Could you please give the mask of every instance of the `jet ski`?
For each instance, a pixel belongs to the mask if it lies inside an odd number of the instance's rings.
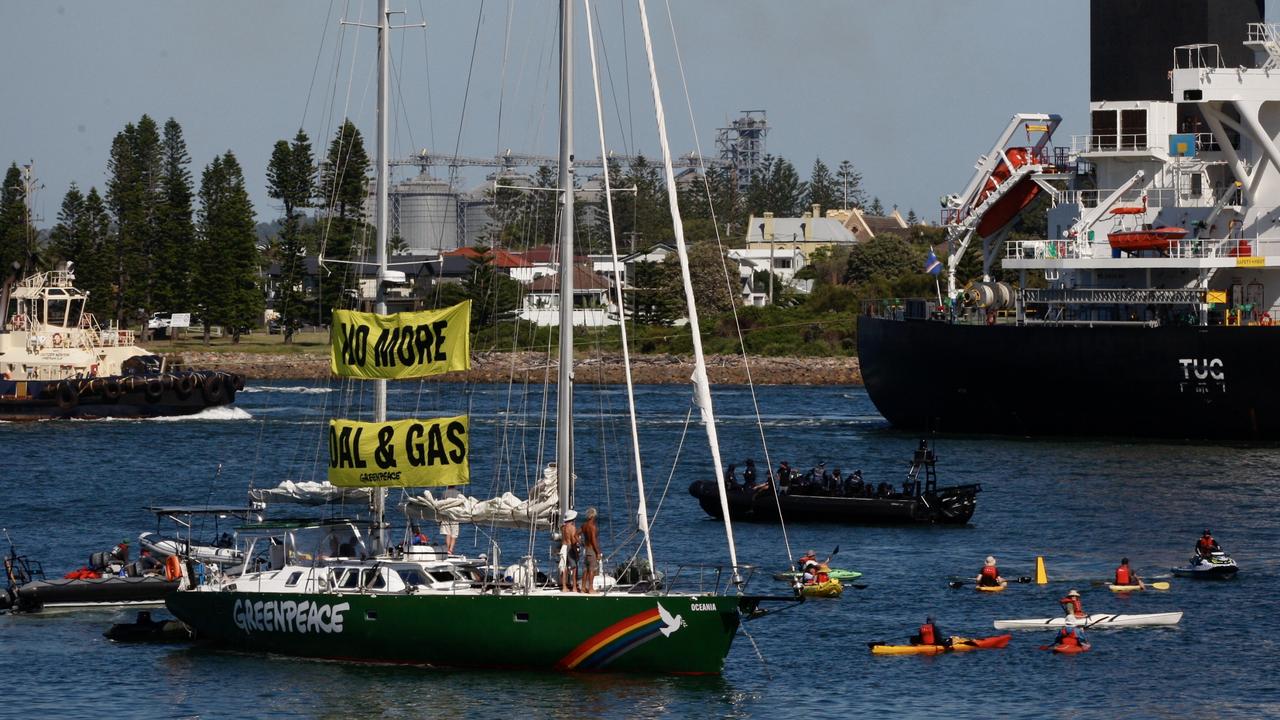
[[[1222,551],[1213,551],[1207,558],[1200,555],[1193,557],[1188,566],[1176,567],[1171,568],[1172,573],[1176,576],[1203,579],[1229,579],[1235,576],[1239,569],[1237,563]]]

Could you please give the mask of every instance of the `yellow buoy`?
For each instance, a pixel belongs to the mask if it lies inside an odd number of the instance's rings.
[[[1043,585],[1048,583],[1043,556],[1037,556],[1036,563],[1035,580],[1036,584]]]

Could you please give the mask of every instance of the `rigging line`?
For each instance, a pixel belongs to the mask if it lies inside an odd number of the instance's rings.
[[[633,147],[635,142],[634,117],[633,107],[631,101],[632,96],[631,81],[631,73],[629,61],[629,45],[627,40],[628,36],[624,0],[619,0],[619,7],[622,27],[624,72],[626,92],[625,96],[627,108],[628,125],[627,136],[629,141],[624,141],[624,147]]]
[[[680,439],[677,445],[669,474],[652,516],[650,525],[656,525],[660,516],[664,503],[679,464],[684,444],[688,434],[693,410],[693,403],[687,411]],[[642,548],[638,545],[631,558],[632,563]],[[651,571],[656,572],[656,568],[651,561],[650,566]]]
[[[431,147],[435,147],[435,137],[434,133],[435,125],[432,96],[430,84],[429,46],[425,29],[423,34],[424,42],[423,46],[424,54],[424,81],[427,104],[428,126],[428,134]],[[420,17],[424,19],[427,17],[421,0],[419,0],[419,5]]]
[[[511,35],[511,28],[514,11],[514,0],[508,0],[503,46],[502,62],[500,74],[500,87],[497,112],[497,126],[495,136],[495,154],[500,155],[502,151],[502,126],[506,84],[506,76],[509,56]]]
[[[322,27],[322,36],[318,47],[312,75],[304,104],[304,108],[299,126],[300,128],[305,126],[313,91],[314,91],[324,45],[327,38],[327,32],[331,19],[335,0],[330,0],[328,9],[324,23]]]
[[[617,282],[619,263],[610,180],[607,165],[602,173],[605,195],[614,283],[620,316],[619,323],[624,369],[633,455],[639,497],[638,522],[644,535],[647,558],[651,567],[654,563],[644,493],[642,463],[634,398],[634,389],[630,366],[630,358],[626,326],[625,303],[620,282]],[[589,0],[583,0],[587,10],[586,14],[597,124],[602,158],[608,158],[604,129],[603,114],[591,11]]]
[[[396,124],[393,134],[392,145],[399,146],[400,120],[403,119],[405,131],[408,137],[408,148],[415,148],[416,144],[413,139],[412,124],[409,120],[403,94],[403,82],[404,56],[407,43],[401,42],[399,58],[389,60],[393,70],[395,92],[398,103],[399,112],[393,114]]]
[[[619,134],[623,136],[622,142],[625,154],[632,155],[630,140],[623,131],[624,125],[618,100],[617,86],[615,82],[607,48],[603,24],[599,20],[599,8],[598,4],[595,8],[596,23],[601,29],[599,41],[601,54],[604,62],[605,74],[610,88],[614,111],[618,124]],[[624,39],[625,37],[625,24],[624,26]]]
[[[700,144],[680,48],[669,1],[665,0],[669,25],[687,107],[704,188],[707,199],[718,250],[723,257],[725,252],[719,230]],[[760,411],[758,399],[745,346],[745,341],[733,295],[733,284],[730,278],[727,263],[721,263],[742,359],[764,455],[767,476],[773,479],[773,468]],[[781,510],[779,491],[779,480],[775,479],[770,483],[778,511],[779,523],[790,565],[795,563],[785,522]],[[775,269],[770,265],[769,272],[774,273]]]

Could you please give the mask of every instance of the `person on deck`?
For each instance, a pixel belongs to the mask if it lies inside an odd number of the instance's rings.
[[[1075,589],[1071,589],[1066,596],[1062,598],[1058,601],[1062,606],[1067,615],[1074,618],[1081,619],[1088,617],[1082,607],[1080,592]]]
[[[975,579],[976,584],[980,586],[989,587],[1006,586],[1007,582],[1000,574],[997,566],[997,562],[995,556],[987,556],[984,562],[984,565],[979,574]]]
[[[791,467],[787,461],[781,461],[776,473],[778,485],[780,489],[789,487],[793,480]]]
[[[736,464],[729,464],[724,473],[724,481],[726,489],[737,489],[739,485],[736,472]]]
[[[442,520],[439,523],[440,534],[444,537],[445,545],[445,551],[447,555],[453,555],[455,546],[459,532],[459,523],[455,520],[450,520],[446,521]],[[461,493],[455,485],[448,485],[442,496],[443,499],[453,499],[461,497]]]
[[[750,489],[755,487],[757,483],[755,464],[753,459],[747,459],[745,465],[742,477],[743,485],[744,489]]]
[[[1076,623],[1069,618],[1067,623],[1058,632],[1053,644],[1065,646],[1082,646],[1087,644],[1083,631],[1077,628]]]
[[[862,474],[860,469],[854,471],[844,480],[843,495],[847,497],[855,497],[861,494],[862,482]]]
[[[1120,566],[1115,570],[1115,580],[1114,584],[1120,586],[1137,586],[1141,588],[1145,587],[1141,580],[1133,570],[1129,567],[1129,558],[1122,558]]]
[[[576,589],[578,577],[579,546],[580,538],[576,523],[577,512],[571,509],[566,512],[561,529],[561,542],[559,568],[561,590],[567,592]]]
[[[129,563],[130,545],[128,539],[123,539],[120,543],[112,548],[110,554],[114,559],[123,564]]]
[[[1195,547],[1197,559],[1199,558],[1207,560],[1213,552],[1222,550],[1214,538],[1213,538],[1209,529],[1205,529],[1202,535],[1197,542]]]
[[[599,573],[602,554],[598,541],[598,530],[596,521],[597,511],[595,507],[589,507],[586,512],[586,520],[581,529],[581,542],[584,554],[585,566],[581,587],[581,592],[590,594],[593,590],[595,577]]]
[[[933,617],[929,615],[924,624],[920,626],[918,634],[911,637],[909,642],[913,645],[940,645],[946,647],[950,647],[952,643],[951,639],[940,630],[936,624]]]
[[[161,562],[152,556],[150,549],[144,547],[141,549],[139,560],[135,563],[139,575],[155,574],[162,566]]]

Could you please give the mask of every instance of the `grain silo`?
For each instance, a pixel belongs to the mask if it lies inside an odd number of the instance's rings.
[[[424,173],[416,177],[394,185],[390,190],[390,199],[393,222],[392,231],[405,241],[407,253],[422,254],[449,251],[459,247],[458,223],[458,194],[446,183]]]

